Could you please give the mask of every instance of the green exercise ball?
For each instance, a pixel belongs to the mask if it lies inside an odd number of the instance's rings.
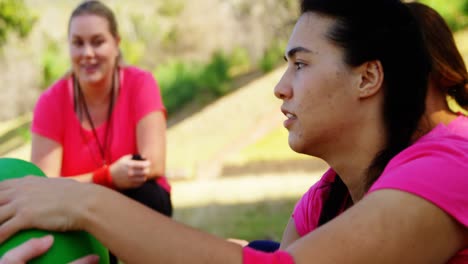
[[[61,264],[68,263],[82,257],[92,254],[100,256],[100,264],[109,264],[109,259],[108,250],[97,240],[93,236],[86,232],[82,231],[58,232],[31,229],[18,232],[0,245],[0,256],[2,256],[9,250],[23,243],[32,238],[38,238],[50,234],[54,236],[54,242],[51,248],[44,254],[28,262],[35,264]],[[22,177],[28,175],[33,175],[45,177],[44,173],[34,164],[19,159],[7,158],[0,158],[0,181],[10,179]]]

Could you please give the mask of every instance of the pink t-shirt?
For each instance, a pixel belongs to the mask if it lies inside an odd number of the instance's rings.
[[[468,117],[461,116],[447,125],[440,124],[410,147],[404,150],[391,160],[378,180],[374,183],[369,192],[384,189],[394,189],[411,193],[425,199],[437,206],[459,222],[463,226],[468,227],[468,197],[466,193],[468,189]],[[468,263],[468,249],[463,249],[448,262],[452,264],[459,263]]]
[[[337,174],[330,168],[321,178],[318,182],[313,185],[303,196],[298,202],[295,207],[292,216],[294,220],[296,229],[298,233],[301,237],[311,232],[317,228],[319,224],[320,217],[323,207],[329,196],[331,188]]]
[[[415,143],[400,153],[391,160],[380,177],[372,186],[368,193],[381,189],[396,189],[414,194],[431,202],[443,210],[466,227],[468,226],[468,196],[466,192],[468,188],[468,118],[460,116],[446,126],[441,123],[429,133],[421,138]],[[303,236],[317,228],[322,208],[329,195],[331,185],[336,175],[331,168],[322,176],[321,180],[311,187],[296,205],[292,216],[299,236]],[[460,263],[468,263],[468,248],[455,255],[449,263],[453,264]]]
[[[43,93],[35,106],[32,127],[32,132],[53,140],[61,144],[63,148],[63,155],[61,169],[61,175],[65,177],[94,171],[102,166],[102,162],[97,142],[91,130],[83,129],[74,110],[73,87],[71,76],[59,80]],[[111,164],[124,155],[137,153],[136,128],[139,121],[149,113],[157,111],[166,112],[163,104],[158,86],[151,73],[139,69],[135,67],[126,66],[121,68],[119,73],[120,81],[120,87],[118,97],[114,105],[111,120],[110,144],[108,144],[109,160]],[[106,122],[95,129],[100,142],[104,142],[107,127]],[[156,182],[169,192],[170,186],[165,177],[159,177]]]

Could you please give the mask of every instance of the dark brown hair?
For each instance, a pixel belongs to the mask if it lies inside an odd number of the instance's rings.
[[[330,29],[327,36],[332,42],[343,48],[347,65],[357,66],[367,61],[377,60],[382,63],[384,78],[383,92],[384,96],[382,115],[385,126],[386,138],[385,146],[376,156],[368,168],[366,181],[367,189],[378,178],[389,161],[397,154],[410,145],[412,136],[416,130],[425,110],[425,104],[431,61],[418,25],[408,7],[399,0],[302,0],[301,7],[301,13],[314,12],[328,16],[335,19],[335,23]]]
[[[377,153],[367,170],[365,181],[366,191],[378,178],[391,159],[401,151],[411,144],[411,140],[425,111],[425,105],[431,66],[430,56],[424,44],[424,40],[419,27],[408,7],[399,0],[301,0],[301,13],[315,12],[335,19],[335,23],[330,28],[327,35],[328,39],[343,49],[346,63],[351,66],[358,66],[367,61],[377,60],[381,62],[384,74],[382,116],[385,126],[385,145],[381,151]],[[338,174],[331,188],[330,195],[325,203],[320,216],[319,224],[324,224],[337,215],[348,193],[348,189]]]
[[[118,24],[113,11],[101,2],[96,0],[89,0],[91,1],[86,1],[77,6],[72,13],[70,17],[68,25],[68,29],[70,29],[70,25],[73,18],[82,15],[95,15],[104,18],[108,23],[109,27],[109,31],[113,36],[115,38],[119,38],[118,28]]]
[[[411,12],[419,24],[428,50],[432,61],[432,66],[430,76],[431,80],[437,88],[441,89],[455,99],[460,106],[464,107],[468,107],[468,87],[467,82],[468,78],[467,69],[463,59],[457,47],[451,31],[445,21],[435,10],[428,6],[420,3],[415,2],[413,3],[408,3]]]
[[[82,3],[75,8],[72,13],[69,20],[68,27],[68,31],[70,30],[70,26],[73,19],[74,18],[81,15],[95,15],[104,18],[108,23],[109,31],[114,38],[117,39],[120,37],[118,29],[118,24],[114,14],[112,10],[100,1],[94,0],[87,0]],[[125,66],[125,62],[121,50],[119,50],[118,56],[116,62],[116,67]]]

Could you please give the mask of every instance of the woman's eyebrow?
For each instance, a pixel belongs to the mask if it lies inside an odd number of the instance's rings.
[[[284,60],[287,61],[289,60],[287,59],[294,57],[298,52],[311,53],[312,51],[304,47],[300,46],[296,47],[295,47],[289,50],[284,57]]]

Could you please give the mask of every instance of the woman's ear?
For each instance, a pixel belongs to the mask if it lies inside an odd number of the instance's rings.
[[[359,88],[359,98],[363,99],[364,98],[370,97],[376,94],[382,88],[384,76],[383,68],[381,62],[377,60],[373,60],[375,61],[370,61],[366,62],[360,66],[359,66],[361,74],[361,78]]]

